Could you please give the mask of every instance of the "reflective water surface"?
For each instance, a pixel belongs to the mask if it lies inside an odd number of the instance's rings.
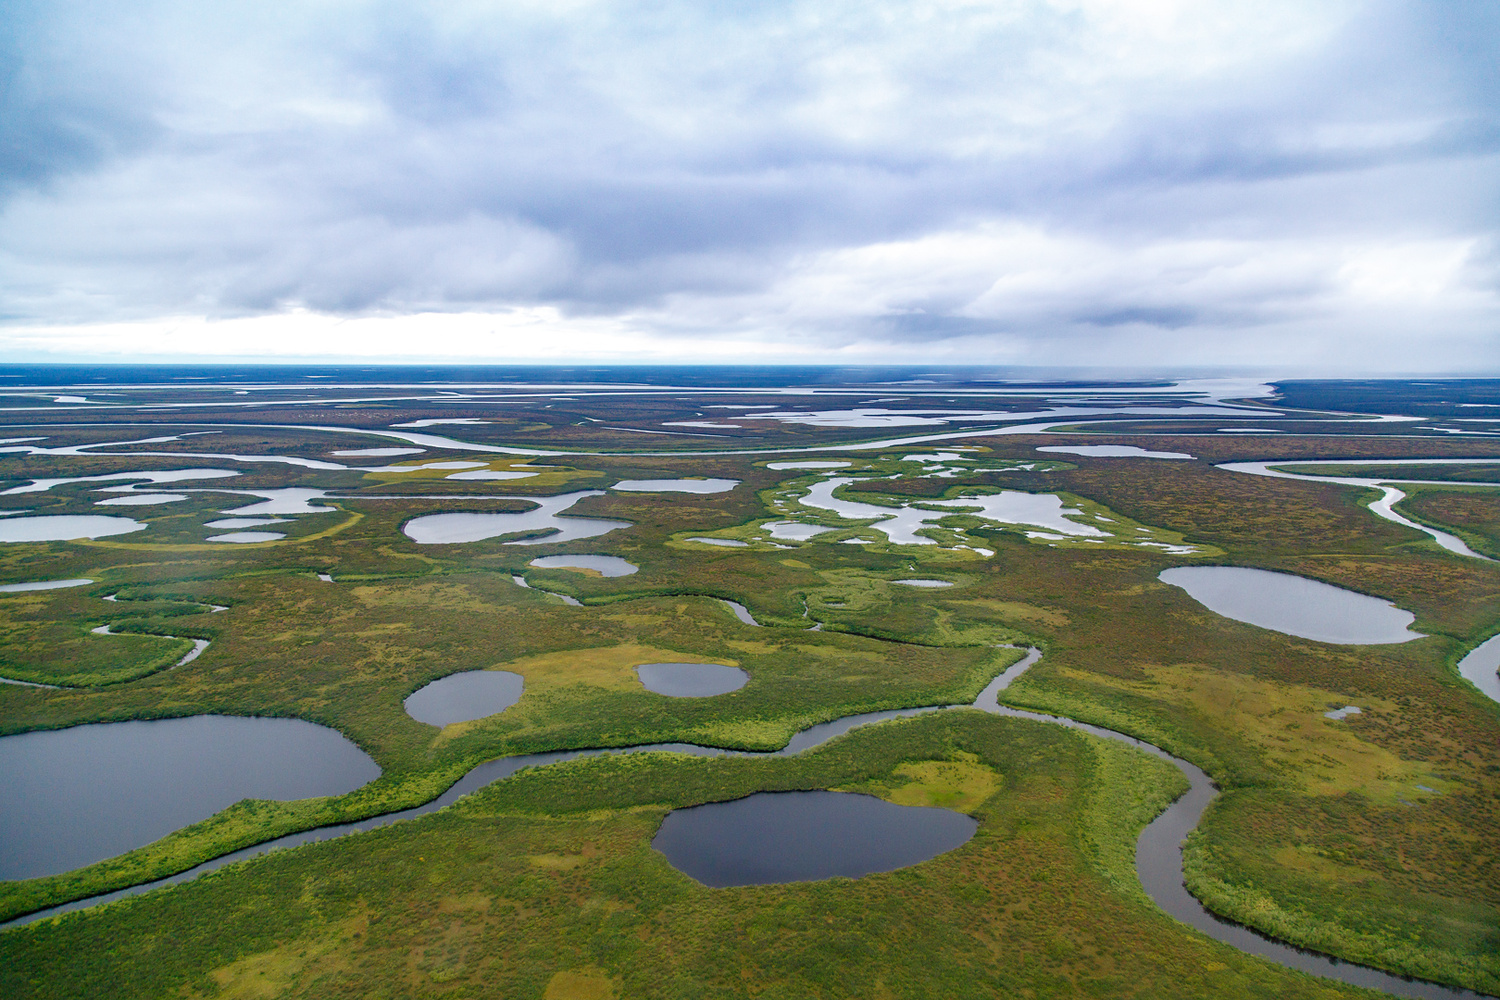
[[[707,494],[725,492],[738,485],[739,479],[701,479],[622,480],[610,488],[614,490],[629,492],[679,492],[699,494]]]
[[[0,585],[0,593],[26,592],[68,588],[91,584],[92,579],[65,579],[59,580],[45,581]]]
[[[538,558],[531,561],[529,565],[539,568],[558,568],[592,570],[607,578],[615,578],[634,574],[639,571],[637,566],[622,558],[602,555],[561,555]]]
[[[1387,601],[1298,576],[1244,567],[1199,566],[1170,568],[1158,576],[1163,582],[1180,587],[1206,608],[1225,617],[1283,633],[1334,644],[1384,644],[1405,642],[1423,635],[1408,629],[1415,616]]]
[[[439,727],[486,717],[503,711],[516,703],[523,693],[524,679],[519,675],[511,672],[482,670],[457,673],[431,682],[406,698],[402,704],[408,715],[420,722]]]
[[[972,837],[979,824],[972,817],[946,809],[896,805],[868,795],[828,791],[760,792],[738,800],[677,809],[667,815],[651,844],[677,869],[709,887],[721,887],[811,881],[840,876],[851,878],[908,867],[960,847]]]
[[[738,668],[719,664],[705,663],[675,662],[671,663],[652,663],[639,665],[635,670],[643,685],[652,692],[672,697],[706,697],[729,693],[742,687],[749,681],[749,674]]]
[[[12,518],[0,522],[0,542],[26,542],[67,540],[81,538],[98,538],[144,530],[148,525],[126,517],[98,515],[50,515]]]
[[[402,531],[419,544],[450,544],[478,541],[514,533],[534,532],[537,536],[512,540],[504,544],[545,544],[598,536],[615,529],[629,526],[629,522],[608,519],[558,516],[583,498],[603,495],[602,491],[588,490],[548,497],[503,498],[522,499],[538,504],[535,509],[516,513],[457,513],[424,515],[408,521]]]
[[[204,715],[177,719],[88,725],[0,737],[0,879],[29,878],[71,870],[140,847],[245,798],[288,800],[347,793],[379,776],[381,770],[370,757],[337,731],[301,720]]]

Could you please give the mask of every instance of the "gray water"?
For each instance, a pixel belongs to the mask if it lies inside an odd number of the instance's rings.
[[[747,625],[754,626],[761,625],[754,618],[745,606],[741,603],[726,599],[719,600],[730,609],[738,620]]]
[[[127,517],[96,515],[51,515],[13,518],[0,521],[0,542],[23,542],[58,541],[82,538],[98,538],[144,530],[148,525]]]
[[[538,558],[531,561],[529,565],[537,568],[550,569],[558,568],[592,570],[607,578],[616,578],[638,573],[638,567],[622,558],[602,555],[562,555]]]
[[[1496,635],[1477,647],[1464,657],[1458,665],[1460,674],[1493,701],[1500,702],[1500,658],[1500,635]]]
[[[598,536],[618,528],[629,527],[631,522],[596,518],[558,516],[586,497],[605,495],[602,491],[587,490],[550,497],[503,497],[499,499],[523,499],[538,505],[535,509],[517,513],[453,513],[426,515],[414,518],[404,525],[403,532],[419,544],[453,544],[479,541],[517,532],[544,531],[544,536],[511,541],[504,544],[548,544]]]
[[[406,698],[402,704],[408,715],[420,722],[439,727],[487,717],[504,711],[518,702],[523,692],[524,680],[520,675],[506,671],[481,670],[456,673],[429,683]]]
[[[1164,911],[1215,940],[1289,968],[1402,997],[1471,1000],[1482,996],[1472,991],[1410,979],[1296,948],[1214,915],[1186,890],[1183,879],[1182,844],[1218,793],[1211,779],[1198,767],[1134,737],[1067,718],[1000,706],[998,695],[1042,658],[1039,650],[1029,649],[1024,658],[1000,673],[978,696],[972,706],[930,706],[865,713],[816,725],[794,735],[783,749],[767,753],[728,750],[683,743],[650,744],[624,748],[557,751],[500,758],[477,766],[437,798],[423,805],[355,822],[332,825],[282,837],[221,856],[173,876],[49,908],[0,924],[7,928],[145,893],[155,888],[187,882],[201,875],[269,852],[372,829],[435,812],[469,794],[527,768],[602,755],[667,752],[703,757],[786,757],[802,753],[865,725],[960,707],[970,707],[995,715],[1057,725],[1126,744],[1175,765],[1190,782],[1190,789],[1144,829],[1137,840],[1136,872],[1146,893]]]
[[[381,771],[371,758],[337,731],[302,720],[205,715],[179,719],[87,725],[0,737],[0,840],[0,879],[22,879],[65,872],[129,851],[212,815],[243,798],[288,800],[344,794],[378,777]]]
[[[1385,644],[1406,642],[1424,635],[1407,629],[1415,615],[1380,599],[1294,575],[1242,567],[1198,566],[1167,569],[1158,576],[1163,582],[1182,588],[1196,601],[1219,615],[1263,628],[1318,641],[1337,644]]]
[[[1069,446],[1044,446],[1036,448],[1037,452],[1050,453],[1072,454],[1089,457],[1127,457],[1184,460],[1193,459],[1192,455],[1185,453],[1149,450],[1129,445],[1073,445]]]
[[[284,533],[252,531],[241,531],[210,536],[206,538],[207,542],[241,544],[252,544],[282,539],[286,537]]]
[[[649,691],[671,697],[707,697],[729,693],[745,686],[750,676],[739,668],[719,664],[705,663],[676,662],[641,664],[635,668],[640,681]]]
[[[189,498],[187,494],[165,493],[133,493],[94,502],[97,506],[150,506],[183,501]]]
[[[907,586],[921,588],[946,588],[955,585],[949,581],[930,579],[901,579],[892,581],[892,583]]]
[[[834,529],[828,527],[797,522],[769,522],[763,525],[769,532],[772,538],[781,540],[804,541]]]
[[[237,517],[265,515],[290,515],[332,512],[338,508],[319,505],[316,501],[327,499],[328,493],[324,490],[308,488],[284,488],[274,490],[254,491],[248,490],[222,491],[242,493],[265,498],[263,502],[255,503],[222,512]]]
[[[88,579],[65,579],[59,580],[45,581],[0,585],[0,593],[7,593],[41,591],[68,588],[90,584],[94,581]]]
[[[699,494],[709,494],[730,491],[740,480],[708,478],[701,479],[622,480],[609,488],[617,491],[636,492],[679,492]]]
[[[523,589],[536,590],[541,593],[547,594],[558,598],[566,604],[570,606],[582,606],[581,602],[571,596],[544,590],[540,588],[534,588],[530,586],[523,576],[513,575],[512,579],[515,584]]]
[[[739,540],[718,538],[702,537],[693,537],[686,539],[689,541],[719,547],[748,547],[749,543]]]
[[[1488,486],[1493,488],[1494,483],[1475,483],[1461,484],[1436,480],[1405,479],[1401,480],[1309,475],[1282,470],[1302,466],[1330,466],[1345,465],[1360,466],[1446,464],[1482,464],[1500,461],[1494,458],[1471,459],[1301,460],[1288,461],[1223,463],[1216,467],[1224,470],[1269,477],[1339,484],[1375,489],[1381,492],[1381,498],[1371,503],[1368,508],[1376,516],[1429,535],[1441,547],[1457,555],[1488,561],[1495,561],[1476,552],[1456,536],[1411,520],[1395,512],[1393,506],[1405,498],[1405,492],[1388,483],[1397,482],[1415,484]]]
[[[810,881],[839,876],[850,878],[912,866],[964,845],[977,830],[978,821],[967,815],[945,809],[897,805],[869,795],[817,790],[755,793],[744,798],[675,810],[668,814],[651,844],[676,869],[709,887],[722,887]]]
[[[776,471],[811,469],[835,469],[847,467],[853,463],[848,461],[826,460],[809,460],[807,461],[785,461],[768,463],[766,468]]]

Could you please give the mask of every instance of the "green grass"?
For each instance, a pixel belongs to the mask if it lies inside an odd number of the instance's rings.
[[[608,984],[616,997],[775,997],[1068,995],[1110,997],[1353,997],[1360,991],[1276,968],[1196,935],[1162,915],[1131,885],[1128,859],[1137,831],[1177,788],[1176,770],[1125,748],[1100,749],[1096,741],[1049,726],[950,712],[863,730],[800,758],[765,761],[684,759],[670,755],[598,759],[527,772],[431,817],[246,863],[178,888],[0,936],[0,991],[11,997],[96,996],[542,996],[546,990]],[[713,891],[673,871],[648,842],[668,808],[769,790],[897,783],[930,760],[992,770],[998,789],[974,807],[981,829],[966,846],[911,869],[863,878]]]
[[[732,493],[703,496],[600,495],[569,513],[627,520],[631,527],[573,544],[416,546],[399,529],[417,513],[520,509],[532,479],[462,487],[495,499],[339,500],[342,512],[303,519],[284,544],[205,546],[202,519],[250,499],[207,494],[148,517],[150,530],[97,542],[0,546],[0,580],[91,577],[95,587],[0,598],[0,659],[63,675],[123,677],[163,656],[160,638],[87,636],[95,624],[214,640],[191,665],[97,688],[52,692],[0,686],[0,734],[98,721],[218,712],[299,717],[339,728],[378,760],[385,776],[351,796],[301,803],[244,803],[139,851],[61,877],[0,885],[0,913],[10,914],[167,874],[219,853],[289,831],[426,802],[476,763],[505,753],[679,739],[767,750],[802,726],[855,711],[965,700],[1015,656],[994,643],[1037,643],[1046,655],[1007,699],[1133,733],[1205,767],[1226,790],[1189,851],[1194,884],[1219,910],[1303,944],[1472,987],[1490,983],[1500,897],[1500,816],[1500,712],[1455,677],[1452,660],[1500,626],[1500,571],[1438,551],[1421,533],[1372,517],[1356,488],[1235,475],[1198,462],[1091,461],[1000,473],[1036,459],[1035,438],[975,439],[987,470],[959,480],[914,479],[894,455],[858,455],[856,465],[901,478],[868,484],[892,504],[972,488],[1059,492],[1105,514],[1217,553],[1213,560],[1296,573],[1397,602],[1431,638],[1395,647],[1328,647],[1221,619],[1155,577],[1182,559],[1123,546],[1045,546],[963,518],[949,524],[995,556],[924,547],[840,544],[850,529],[792,548],[709,549],[673,540],[699,535],[756,539],[795,480],[756,457],[569,457],[552,489],[694,474],[744,480]],[[1002,753],[950,716],[861,735],[798,761],[599,761],[526,776],[425,821],[293,852],[50,928],[0,936],[16,995],[253,994],[261,976],[287,994],[531,993],[610,981],[621,995],[941,995],[980,991],[1045,995],[1347,995],[1349,991],[1276,971],[1182,931],[1139,897],[1128,836],[1176,787],[1126,750],[1069,736],[1012,738]],[[985,783],[954,770],[967,753],[1006,777],[982,807],[986,831],[950,878],[902,872],[856,883],[718,894],[683,883],[644,847],[664,807],[769,787],[855,787],[964,801]],[[439,732],[405,717],[400,699],[436,676],[495,666],[523,672],[528,695],[507,714]],[[1451,454],[1459,442],[1158,437],[1130,441],[1213,459]],[[753,683],[708,705],[654,698],[634,687],[632,663],[671,656],[741,664]],[[1486,545],[1489,496],[1447,487],[1415,490],[1403,509]],[[257,467],[231,485],[391,492],[400,484],[357,474]],[[641,569],[615,580],[525,569],[532,557],[569,552],[619,554]],[[212,443],[212,451],[267,441],[282,454],[324,455],[331,445],[298,433],[244,431]],[[85,486],[15,498],[44,513],[97,512]],[[531,431],[518,419],[483,432],[582,445],[588,429],[561,421]],[[70,458],[2,456],[6,480],[75,472]],[[86,459],[90,473],[183,465],[184,460]],[[575,609],[509,582],[520,571],[587,604]],[[784,443],[827,441],[806,428],[761,428],[749,436]],[[770,628],[743,627],[713,597],[739,600]],[[952,580],[952,589],[920,592],[888,582],[911,575]],[[1345,702],[1367,708],[1351,723],[1324,721],[1322,710]],[[404,489],[447,492],[456,484],[427,478]],[[255,419],[292,423],[297,414],[268,410]],[[378,415],[358,408],[334,415],[352,422]]]

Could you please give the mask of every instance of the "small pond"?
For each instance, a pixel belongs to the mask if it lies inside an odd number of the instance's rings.
[[[760,792],[741,799],[676,810],[668,814],[651,844],[679,871],[710,887],[722,887],[811,881],[840,876],[850,878],[912,866],[964,845],[979,826],[974,818],[947,809],[901,806],[867,795],[827,791]]]
[[[725,694],[739,689],[749,681],[749,674],[738,668],[719,664],[705,663],[676,662],[642,664],[636,667],[637,674],[643,685],[652,692],[672,697],[705,697]]]
[[[1200,566],[1167,569],[1158,576],[1161,581],[1181,588],[1202,605],[1224,617],[1295,636],[1335,644],[1384,644],[1405,642],[1423,635],[1408,629],[1415,616],[1383,600],[1294,575],[1242,567]]]
[[[244,529],[271,525],[292,523],[290,519],[283,518],[261,517],[250,517],[248,518],[225,518],[207,522],[204,526],[211,529],[227,530],[232,529]]]
[[[848,461],[826,460],[810,460],[808,461],[785,461],[768,463],[767,468],[776,471],[807,469],[836,469],[848,467],[853,463]]]
[[[538,558],[531,561],[530,566],[546,569],[573,569],[594,571],[607,578],[613,578],[631,575],[638,572],[638,567],[624,559],[618,557],[601,555],[563,555]]]
[[[7,593],[39,591],[68,588],[91,584],[92,579],[69,579],[0,585],[0,593]]]
[[[375,448],[340,450],[331,452],[334,457],[393,457],[397,456],[419,454],[426,450],[419,448],[385,447],[375,447]]]
[[[514,533],[531,532],[535,537],[519,538],[503,544],[548,544],[598,536],[619,528],[629,527],[629,522],[609,519],[558,516],[583,498],[602,495],[602,491],[589,490],[547,497],[503,498],[508,499],[524,499],[538,505],[535,509],[517,513],[456,513],[424,515],[408,521],[402,531],[419,544],[448,544],[474,542]]]
[[[148,525],[127,517],[96,515],[52,515],[48,516],[20,517],[0,521],[0,542],[29,542],[67,540],[81,538],[97,538],[134,532],[145,529]]]
[[[257,491],[224,491],[248,493],[252,495],[267,498],[262,502],[256,503],[222,512],[234,516],[281,515],[311,514],[335,511],[337,508],[319,505],[314,502],[327,498],[327,491],[318,489],[290,487],[275,490]]]
[[[722,547],[748,547],[749,543],[740,540],[719,538],[703,537],[690,537],[686,541],[713,546]]]
[[[700,479],[622,480],[610,488],[617,491],[634,492],[679,492],[699,494],[709,494],[729,491],[738,484],[740,480],[707,478]]]
[[[478,469],[469,471],[450,474],[446,478],[451,480],[474,481],[492,481],[511,480],[529,478],[539,475],[539,473],[523,471]]]
[[[100,506],[147,506],[178,502],[188,499],[187,494],[159,493],[132,493],[94,502]]]
[[[245,798],[290,800],[347,793],[380,776],[380,769],[370,757],[337,731],[302,720],[205,715],[179,719],[86,725],[0,737],[0,831],[0,880],[24,879],[68,871],[143,846]]]
[[[249,544],[279,540],[287,537],[281,532],[241,531],[215,535],[207,537],[206,541],[220,543]]]
[[[457,673],[431,682],[406,698],[402,704],[408,715],[420,722],[439,727],[487,717],[501,712],[515,704],[520,699],[524,684],[523,676],[507,671],[480,670]]]
[[[1194,458],[1190,454],[1175,452],[1149,450],[1129,445],[1076,445],[1072,446],[1045,446],[1036,448],[1038,452],[1048,453],[1071,454],[1089,457],[1124,457],[1187,460]]]
[[[768,522],[764,526],[769,532],[772,538],[780,540],[803,541],[834,529],[823,526],[796,522]]]
[[[953,586],[953,582],[933,579],[899,579],[890,582],[906,586],[922,588],[944,588]]]

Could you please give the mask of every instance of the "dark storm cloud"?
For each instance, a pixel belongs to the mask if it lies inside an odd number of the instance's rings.
[[[556,307],[566,316],[627,317],[641,336],[713,336],[723,332],[898,343],[986,336],[1112,336],[1111,330],[1219,333],[1292,323],[1303,336],[1362,315],[1434,314],[1456,329],[1479,330],[1495,318],[1496,161],[1500,158],[1500,12],[1489,2],[1208,5],[1013,2],[984,5],[598,5],[326,3],[271,10],[247,4],[7,4],[0,95],[0,290],[15,321],[71,323],[178,315],[241,316],[303,308],[343,314]]]

